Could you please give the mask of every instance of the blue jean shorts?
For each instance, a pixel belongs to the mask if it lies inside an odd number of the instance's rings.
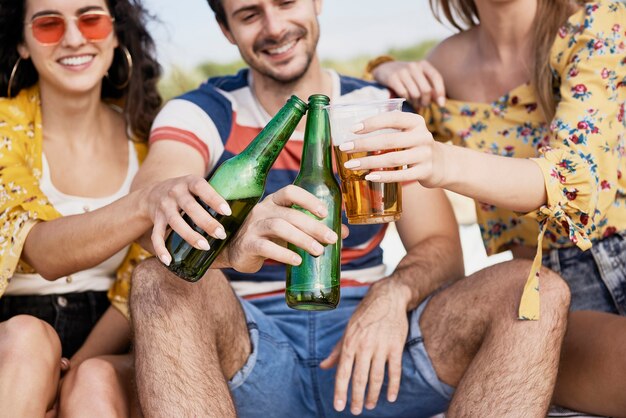
[[[342,336],[349,319],[367,291],[364,287],[342,289],[341,301],[336,310],[319,312],[302,312],[288,308],[282,295],[241,302],[245,313],[252,347],[252,351],[245,365],[231,380],[229,384],[240,417],[309,418],[350,417],[349,402],[343,413],[336,412],[333,407],[335,369],[323,370],[318,367]],[[397,401],[391,404],[386,400],[387,378],[383,386],[377,407],[373,411],[363,410],[362,417],[384,417],[403,418],[429,417],[446,410],[454,389],[439,381],[425,348],[418,321],[427,304],[428,299],[415,310],[409,313],[409,334],[404,347],[401,386]]]
[[[576,247],[572,247],[553,250],[543,256],[543,265],[560,274],[569,285],[571,293],[571,310],[593,310],[626,315],[626,232],[620,232],[595,242],[590,250],[583,251]]]

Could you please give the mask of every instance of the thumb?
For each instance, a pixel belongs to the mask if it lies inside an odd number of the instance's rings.
[[[320,368],[325,369],[329,369],[335,366],[337,363],[340,356],[341,348],[340,350],[341,345],[341,341],[337,344],[336,344],[329,356],[320,363]]]

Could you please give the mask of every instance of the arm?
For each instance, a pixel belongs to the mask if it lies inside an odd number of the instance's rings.
[[[452,145],[436,142],[421,116],[408,113],[393,112],[366,119],[361,127],[356,127],[356,132],[362,134],[388,128],[396,129],[397,132],[378,135],[342,144],[350,152],[372,151],[394,149],[401,150],[349,161],[358,161],[358,170],[369,169],[375,170],[386,167],[400,167],[407,165],[409,169],[393,171],[374,171],[365,178],[371,181],[389,182],[417,180],[426,187],[441,187],[492,205],[517,211],[524,212],[535,210],[546,203],[546,192],[544,184],[544,176],[538,164],[528,159],[518,159],[496,156]]]
[[[441,189],[425,189],[416,182],[403,188],[403,218],[396,224],[407,253],[392,275],[372,285],[369,291],[352,316],[342,339],[335,347],[331,355],[320,364],[323,369],[337,366],[334,406],[338,410],[343,410],[346,404],[348,386],[352,379],[352,413],[358,414],[362,409],[366,384],[368,389],[365,407],[370,410],[375,407],[384,378],[385,366],[387,365],[389,380],[387,399],[391,402],[395,401],[399,389],[402,352],[409,329],[407,312],[415,308],[431,293],[442,286],[463,277],[463,266],[461,248],[456,223],[452,209]]]
[[[71,367],[75,367],[83,361],[87,359],[103,355],[123,353],[129,346],[131,339],[131,333],[129,321],[116,309],[111,306],[100,319],[92,330],[84,343],[71,359]]]
[[[63,217],[35,224],[27,235],[22,254],[22,258],[44,277],[51,280],[94,266],[119,251],[142,234],[151,224],[145,205],[145,192],[139,191],[122,198],[111,204],[97,210],[83,214]]]

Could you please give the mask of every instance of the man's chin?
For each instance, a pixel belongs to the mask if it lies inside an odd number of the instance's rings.
[[[311,62],[307,62],[298,64],[292,61],[283,65],[277,65],[267,66],[264,68],[256,68],[256,71],[264,76],[269,78],[278,83],[290,84],[298,81],[305,75]]]

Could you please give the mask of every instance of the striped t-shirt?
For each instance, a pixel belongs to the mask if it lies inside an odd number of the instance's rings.
[[[168,102],[155,120],[150,137],[150,143],[162,140],[175,140],[186,143],[198,151],[206,161],[206,172],[210,173],[224,161],[241,152],[271,119],[252,93],[250,70],[244,69],[235,75],[212,78],[198,88]],[[355,286],[366,285],[383,277],[385,270],[382,260],[382,250],[379,245],[384,236],[387,224],[372,225],[350,225],[350,235],[343,241],[341,286]],[[237,294],[248,297],[265,295],[283,291],[285,286],[285,265],[268,259],[261,270],[254,274],[240,273],[231,269],[224,270]],[[295,179],[299,170],[303,145],[303,132],[295,131],[269,172],[265,193],[270,194],[292,183]],[[390,97],[390,92],[378,85],[354,78],[339,75],[330,70],[333,83],[331,99],[332,104],[385,99]],[[343,212],[343,223],[348,224]]]

